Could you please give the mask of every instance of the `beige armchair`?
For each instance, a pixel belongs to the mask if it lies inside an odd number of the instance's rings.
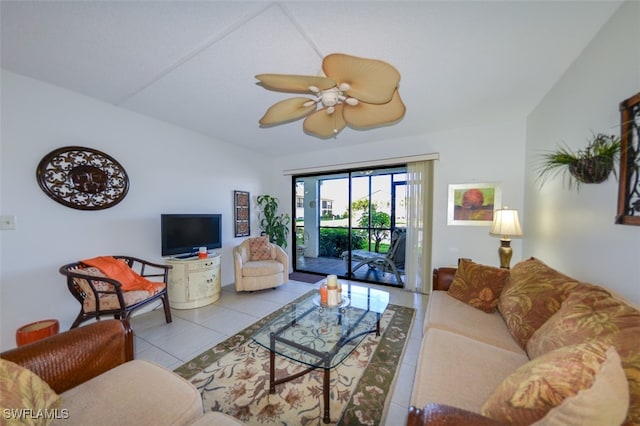
[[[277,287],[282,284],[288,282],[289,268],[289,259],[287,253],[280,247],[269,242],[267,236],[261,237],[249,238],[233,249],[235,276],[235,287],[237,291],[251,291]]]

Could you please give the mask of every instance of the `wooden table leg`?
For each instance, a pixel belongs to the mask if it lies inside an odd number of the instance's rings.
[[[276,391],[275,386],[275,340],[273,334],[271,336],[270,365],[270,372],[269,385],[270,383],[269,392],[274,395]]]
[[[330,385],[330,369],[326,367],[324,369],[323,391],[324,403],[324,414],[323,421],[325,424],[330,423],[330,395],[329,391]]]

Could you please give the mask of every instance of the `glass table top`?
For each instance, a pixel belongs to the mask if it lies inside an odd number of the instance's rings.
[[[341,363],[358,345],[368,333],[375,332],[379,324],[380,317],[389,303],[389,293],[384,291],[351,284],[342,284],[343,303],[335,307],[328,307],[320,303],[319,293],[315,292],[300,300],[289,305],[282,314],[265,325],[253,335],[253,340],[276,354],[313,367],[332,368]]]

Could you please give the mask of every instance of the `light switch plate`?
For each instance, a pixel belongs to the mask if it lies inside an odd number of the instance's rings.
[[[14,215],[4,215],[0,216],[0,229],[3,230],[15,230],[16,228],[17,217]]]

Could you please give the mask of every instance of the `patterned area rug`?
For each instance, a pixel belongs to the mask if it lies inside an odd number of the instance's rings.
[[[265,323],[279,314],[284,307],[210,349],[178,368],[175,372],[193,383],[201,392],[205,410],[222,411],[235,417],[250,425],[322,425],[323,410],[322,391],[323,369],[315,370],[289,382],[278,385],[275,394],[269,394],[269,351],[252,341],[251,336]],[[399,367],[415,315],[415,309],[390,304],[381,318],[382,335],[377,338],[373,332],[365,338],[344,362],[331,370],[331,382],[330,407],[332,424],[345,425],[378,425],[385,417]],[[276,356],[276,377],[287,376],[305,368],[298,363]]]

